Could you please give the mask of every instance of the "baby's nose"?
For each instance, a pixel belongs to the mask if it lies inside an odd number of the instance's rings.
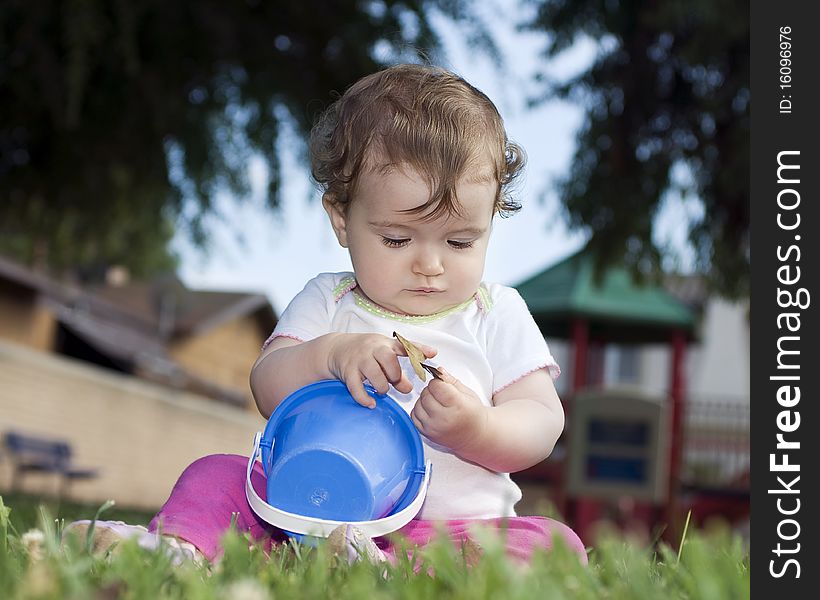
[[[414,272],[426,276],[432,276],[441,275],[444,271],[443,264],[438,253],[427,250],[421,250],[416,256],[414,263]]]

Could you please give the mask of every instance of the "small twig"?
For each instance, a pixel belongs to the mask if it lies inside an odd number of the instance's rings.
[[[692,511],[689,509],[683,532],[681,538],[677,558],[678,564],[680,561],[684,544],[687,534],[691,516]]]

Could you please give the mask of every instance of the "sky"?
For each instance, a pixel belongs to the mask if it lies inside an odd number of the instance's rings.
[[[531,77],[537,68],[545,68],[544,60],[537,57],[544,41],[539,35],[516,32],[512,9],[514,0],[499,0],[483,4],[486,18],[506,60],[505,70],[500,70],[485,56],[466,46],[463,33],[440,17],[434,20],[444,45],[444,57],[436,63],[457,73],[484,92],[495,102],[504,120],[509,138],[524,147],[528,157],[527,167],[515,190],[523,209],[511,217],[495,220],[485,268],[484,281],[515,285],[580,249],[586,239],[582,233],[568,231],[562,218],[560,206],[551,186],[567,171],[573,154],[575,133],[582,122],[582,108],[562,101],[552,101],[535,109],[527,109],[526,99],[536,91]],[[265,168],[261,160],[250,163],[253,192],[250,200],[240,204],[223,195],[217,202],[223,217],[210,220],[211,240],[207,255],[197,251],[180,235],[173,242],[181,260],[180,276],[189,288],[266,293],[278,314],[306,283],[318,273],[352,270],[346,250],[338,246],[320,202],[320,194],[310,179],[308,169],[286,150],[283,157],[282,210],[277,213],[264,209]],[[597,49],[591,41],[582,41],[546,67],[547,74],[561,79],[583,70],[594,58]],[[687,207],[669,208],[658,233],[672,239],[679,236],[679,212]]]

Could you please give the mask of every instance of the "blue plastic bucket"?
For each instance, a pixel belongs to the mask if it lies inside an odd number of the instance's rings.
[[[417,496],[425,474],[424,452],[420,436],[409,416],[394,400],[366,385],[367,392],[377,401],[375,409],[368,409],[355,402],[342,381],[325,379],[296,390],[282,401],[268,420],[260,444],[263,468],[267,478],[267,503],[280,510],[310,518],[346,522],[369,521],[396,513],[409,506]]]

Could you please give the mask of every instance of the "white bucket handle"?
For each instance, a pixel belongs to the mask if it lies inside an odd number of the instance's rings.
[[[288,532],[324,538],[328,537],[333,530],[340,525],[348,523],[353,524],[369,537],[380,537],[397,530],[409,523],[420,510],[426,496],[432,470],[431,461],[426,461],[424,478],[414,501],[401,511],[376,520],[347,522],[308,517],[280,510],[269,504],[256,493],[251,482],[251,475],[256,458],[260,455],[260,445],[262,432],[257,432],[254,439],[254,448],[247,465],[245,489],[247,499],[254,512],[266,522]]]

